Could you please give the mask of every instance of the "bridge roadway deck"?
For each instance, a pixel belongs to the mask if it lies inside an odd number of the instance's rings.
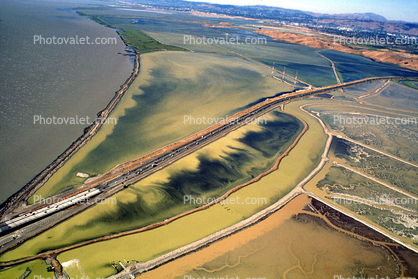
[[[285,103],[315,95],[381,80],[400,79],[408,79],[410,78],[391,76],[389,77],[373,77],[325,87],[298,91],[271,98],[257,104],[243,112],[238,113],[231,117],[222,125],[217,124],[204,130],[209,132],[200,137],[192,138],[178,147],[167,151],[137,165],[130,166],[130,170],[126,173],[122,172],[117,176],[111,176],[106,180],[102,180],[99,185],[93,182],[96,188],[100,189],[101,193],[97,196],[85,203],[77,204],[68,208],[63,209],[58,212],[53,212],[47,217],[50,222],[45,223],[44,218],[39,221],[31,221],[27,224],[35,228],[26,232],[23,230],[26,224],[20,226],[15,229],[20,229],[21,233],[15,233],[15,237],[10,242],[4,243],[3,237],[10,239],[10,234],[15,230],[10,230],[10,232],[2,233],[4,236],[0,238],[0,243],[4,244],[0,246],[0,253],[4,252],[64,220],[71,217],[109,197],[155,172],[164,168],[176,161],[220,138],[246,124],[251,120],[256,118],[280,106]],[[61,195],[59,200],[71,199],[74,193],[80,193],[77,189],[92,189],[83,185],[78,188],[71,192],[70,196]],[[39,205],[32,205],[35,210],[52,204]],[[37,222],[41,222],[46,225],[37,225]],[[29,212],[25,210],[26,215]],[[50,200],[54,200],[52,196]]]

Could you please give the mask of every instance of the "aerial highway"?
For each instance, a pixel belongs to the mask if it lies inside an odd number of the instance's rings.
[[[39,219],[51,214],[51,213],[59,211],[76,204],[84,201],[100,193],[100,190],[96,188],[93,188],[64,200],[62,200],[50,205],[32,212],[20,215],[17,217],[7,221],[0,223],[0,232],[3,232],[19,226],[34,220]]]
[[[400,79],[407,79],[402,77],[392,77],[373,77],[345,83],[318,88],[297,91],[270,98],[246,110],[237,117],[232,117],[214,129],[209,128],[202,132],[200,136],[192,139],[174,148],[153,157],[143,162],[131,166],[128,171],[121,172],[103,179],[89,187],[84,185],[55,197],[48,197],[49,202],[39,203],[24,207],[7,216],[3,216],[3,220],[0,224],[0,253],[20,244],[27,239],[84,210],[89,207],[94,205],[109,197],[149,175],[163,168],[238,128],[285,103],[315,95],[381,80]]]

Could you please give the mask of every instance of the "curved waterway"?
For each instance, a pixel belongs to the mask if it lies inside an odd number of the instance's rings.
[[[22,187],[49,164],[83,133],[84,128],[89,126],[79,120],[79,124],[44,124],[38,119],[58,118],[65,119],[89,117],[90,121],[94,120],[97,112],[104,108],[131,73],[133,65],[132,58],[117,53],[124,53],[125,46],[115,31],[100,25],[87,18],[70,12],[72,8],[90,4],[85,1],[75,1],[69,4],[52,1],[40,1],[15,0],[1,2],[0,15],[0,93],[0,193],[0,203]],[[72,37],[109,38],[117,43],[110,44],[78,44],[34,44],[34,36],[46,38],[57,37],[65,38]]]

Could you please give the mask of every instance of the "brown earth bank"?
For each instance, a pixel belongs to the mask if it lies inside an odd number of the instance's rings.
[[[378,51],[355,48],[351,46],[342,44],[328,40],[324,37],[310,36],[285,32],[279,32],[281,31],[263,29],[261,28],[256,31],[257,33],[266,35],[276,40],[299,44],[316,48],[328,49],[336,51],[368,57],[378,62],[395,64],[408,69],[418,70],[418,55],[396,53],[387,50],[383,51]]]
[[[318,200],[311,198],[311,204],[318,213],[321,218],[314,216],[311,214],[304,213],[293,216],[295,218],[299,220],[310,219],[315,219],[323,225],[336,229],[341,232],[355,237],[364,241],[373,243],[373,245],[386,248],[394,257],[398,262],[398,270],[400,277],[407,276],[414,276],[418,275],[418,254],[393,241],[384,235],[330,207]],[[324,222],[325,220],[329,222]]]
[[[389,274],[388,278],[406,278],[418,275],[418,254],[392,241],[386,237],[315,199],[303,194],[294,198],[283,207],[252,225],[204,246],[199,249],[184,255],[141,274],[135,274],[137,278],[183,279],[188,278],[308,278],[316,279],[335,278],[332,274],[348,274],[342,278],[350,278],[359,271],[373,276],[361,276],[365,278],[385,278]],[[113,276],[109,278],[124,278]]]
[[[207,27],[220,28],[225,27],[231,27],[232,25],[232,23],[228,22],[219,22],[219,24],[211,24],[207,23],[202,26]]]

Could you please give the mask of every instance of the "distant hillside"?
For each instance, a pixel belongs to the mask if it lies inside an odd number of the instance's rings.
[[[331,26],[336,26],[347,27],[360,30],[368,29],[374,31],[380,31],[413,35],[418,35],[418,23],[413,23],[389,21],[384,17],[373,13],[332,14],[323,14],[283,8],[258,5],[252,6],[241,6],[214,4],[202,2],[191,2],[180,0],[129,0],[135,3],[149,5],[160,9],[184,11],[197,11],[201,12],[222,14],[232,16],[238,16],[257,19],[268,19],[280,21]]]
[[[349,14],[323,14],[318,17],[318,19],[326,19],[345,20],[366,21],[386,21],[388,20],[384,17],[380,15],[372,13],[353,13]]]

